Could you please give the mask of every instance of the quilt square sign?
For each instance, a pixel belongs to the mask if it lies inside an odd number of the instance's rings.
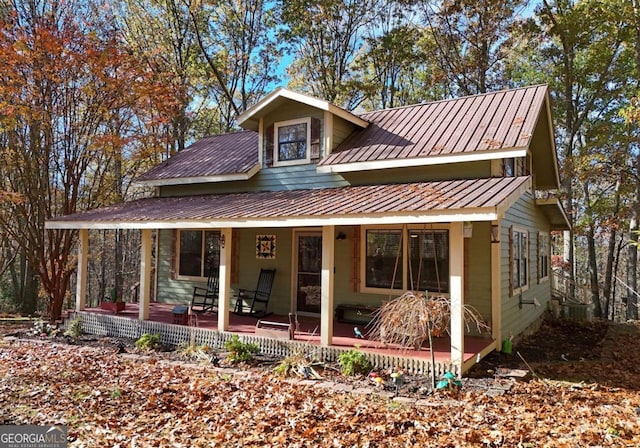
[[[257,234],[256,237],[256,259],[276,259],[276,235]]]

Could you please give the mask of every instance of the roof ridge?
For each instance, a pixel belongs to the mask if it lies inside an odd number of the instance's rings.
[[[380,112],[393,111],[408,108],[425,106],[445,102],[462,100],[470,98],[485,96],[517,91],[542,87],[549,87],[545,82],[540,84],[537,84],[512,88],[506,88],[493,91],[450,98],[446,98],[418,103],[393,107],[378,109],[360,114],[359,117],[362,117]]]

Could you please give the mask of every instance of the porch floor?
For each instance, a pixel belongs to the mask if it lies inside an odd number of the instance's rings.
[[[423,346],[420,350],[416,350],[390,346],[385,346],[378,341],[368,340],[366,333],[366,325],[344,323],[334,320],[332,346],[349,348],[357,345],[363,351],[415,358],[430,358],[429,346]],[[320,345],[320,319],[314,317],[298,316],[299,325],[295,336],[295,340]],[[464,345],[465,350],[464,359],[465,363],[472,360],[487,349],[494,341],[489,337],[465,336]],[[255,334],[255,327],[258,319],[250,316],[243,316],[230,313],[229,318],[229,332],[241,334]],[[161,303],[151,302],[148,320],[158,322],[173,323],[173,317],[172,310],[176,304]],[[435,362],[450,362],[450,340],[448,336],[433,338]],[[118,316],[133,319],[138,319],[139,308],[137,303],[127,303],[125,310],[119,313],[98,308],[85,308],[86,312]],[[217,330],[217,312],[205,312],[203,313],[194,313],[197,317],[197,327]],[[273,314],[264,319],[273,322],[288,322],[287,316]],[[358,327],[365,335],[365,339],[355,338],[354,327]]]

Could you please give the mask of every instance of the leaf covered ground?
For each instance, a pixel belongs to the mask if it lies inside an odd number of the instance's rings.
[[[0,340],[0,424],[67,424],[69,429],[70,446],[103,447],[113,446],[130,447],[165,446],[187,447],[304,446],[413,446],[456,447],[460,446],[559,447],[596,446],[640,446],[640,407],[639,330],[637,325],[625,325],[603,332],[590,351],[575,354],[540,350],[540,358],[548,354],[552,359],[537,359],[524,342],[522,348],[540,379],[518,382],[504,395],[490,396],[480,391],[462,391],[454,395],[437,393],[417,404],[407,405],[372,395],[361,395],[302,384],[257,370],[239,371],[171,362],[151,357],[118,354],[113,348],[52,344],[48,342]],[[574,344],[574,351],[584,350],[584,344]],[[490,370],[495,366],[484,364],[478,368]],[[558,351],[561,344],[550,342]]]

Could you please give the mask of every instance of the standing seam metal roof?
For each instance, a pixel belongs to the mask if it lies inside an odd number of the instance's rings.
[[[542,85],[509,90],[377,111],[360,116],[371,123],[367,128],[354,133],[337,147],[334,152],[318,164],[328,165],[407,158],[414,158],[492,150],[520,148],[528,147],[541,109],[547,94],[547,86]]]
[[[147,198],[85,212],[54,218],[47,222],[54,227],[63,227],[66,221],[72,229],[80,222],[102,223],[125,222],[131,223],[162,222],[206,221],[256,219],[284,219],[300,217],[319,217],[396,214],[437,211],[447,212],[465,209],[496,207],[528,181],[530,177],[511,177],[414,183],[408,184],[390,184],[333,188],[205,195],[174,197],[161,197]]]
[[[206,137],[196,142],[140,176],[137,180],[142,182],[146,181],[163,180],[179,178],[208,177],[247,173],[258,164],[258,134],[253,131],[242,131]]]

